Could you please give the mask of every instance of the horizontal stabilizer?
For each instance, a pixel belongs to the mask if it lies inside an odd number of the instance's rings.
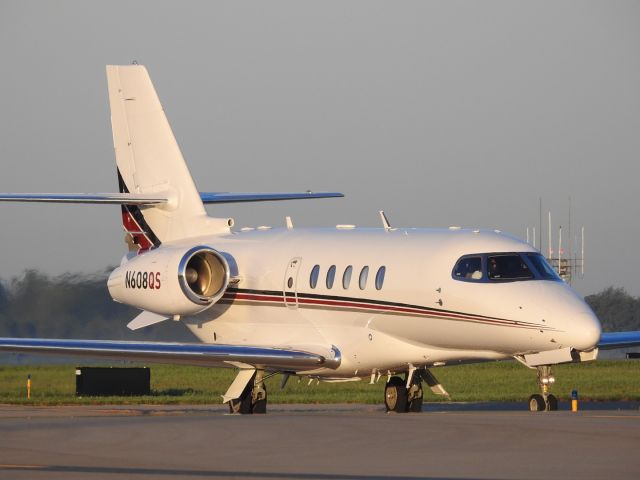
[[[168,196],[160,194],[142,194],[120,193],[63,193],[59,194],[53,193],[26,193],[16,194],[0,193],[0,201],[9,202],[31,202],[54,203],[96,204],[145,205],[151,205],[164,204],[168,202]]]
[[[136,330],[159,323],[169,319],[167,318],[169,317],[146,311],[144,311],[126,325],[131,330]]]
[[[274,370],[297,371],[311,370],[322,367],[337,368],[340,363],[340,356],[328,358],[316,353],[291,349],[250,346],[186,343],[142,342],[99,340],[38,339],[16,338],[0,338],[0,351],[5,351],[29,354],[47,354],[67,356],[77,356],[91,358],[107,358],[121,360],[144,361],[162,363],[175,363],[199,366],[228,366],[238,363]]]
[[[16,194],[6,193],[0,193],[0,202],[29,202],[52,203],[81,204],[111,204],[144,206],[145,205],[159,205],[169,203],[168,195],[158,194],[111,193],[20,193]],[[335,198],[343,197],[343,193],[331,192],[267,193],[240,193],[218,192],[203,192],[199,194],[204,204],[254,202],[306,199]]]
[[[602,333],[598,346],[599,349],[609,349],[633,347],[640,346],[640,331],[626,331],[624,332],[618,332]]]
[[[315,192],[271,193],[240,193],[218,192],[201,192],[200,196],[204,204],[223,203],[258,202],[304,199],[337,198],[345,196],[341,193],[335,192]]]

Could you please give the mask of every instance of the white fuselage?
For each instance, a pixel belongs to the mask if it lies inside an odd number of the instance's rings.
[[[600,324],[584,301],[564,282],[557,280],[536,280],[497,282],[472,282],[455,279],[451,272],[459,258],[469,254],[513,252],[537,252],[529,244],[499,232],[456,229],[277,229],[242,231],[228,235],[188,240],[190,244],[210,245],[227,257],[234,281],[221,301],[199,314],[183,320],[202,342],[226,344],[275,346],[317,350],[319,344],[327,347],[321,354],[330,354],[333,345],[341,352],[340,368],[317,370],[313,374],[334,378],[362,377],[372,373],[457,362],[504,359],[517,355],[569,347],[579,350],[591,350],[599,340]],[[352,266],[351,283],[343,285],[344,271]],[[333,286],[327,286],[327,273],[335,266]],[[384,266],[384,281],[376,286],[376,274]],[[363,267],[369,267],[366,283],[359,281]],[[312,272],[317,264],[317,284],[312,288]]]

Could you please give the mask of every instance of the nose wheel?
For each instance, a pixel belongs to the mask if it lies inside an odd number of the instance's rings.
[[[534,412],[541,411],[556,411],[558,408],[558,401],[556,397],[549,392],[551,386],[555,381],[551,366],[538,366],[538,384],[542,394],[534,394],[529,397],[528,404],[529,410]]]

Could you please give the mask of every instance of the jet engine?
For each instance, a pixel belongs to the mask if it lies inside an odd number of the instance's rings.
[[[222,254],[207,246],[198,246],[188,249],[164,246],[133,258],[114,270],[108,278],[108,288],[113,300],[162,315],[173,316],[191,315],[201,312],[216,303],[224,294],[229,283],[230,274],[228,262]]]

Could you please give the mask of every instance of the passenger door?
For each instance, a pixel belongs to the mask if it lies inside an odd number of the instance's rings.
[[[296,309],[298,305],[297,290],[297,278],[302,261],[301,257],[294,257],[289,262],[287,266],[284,278],[283,291],[285,305],[289,308]]]

